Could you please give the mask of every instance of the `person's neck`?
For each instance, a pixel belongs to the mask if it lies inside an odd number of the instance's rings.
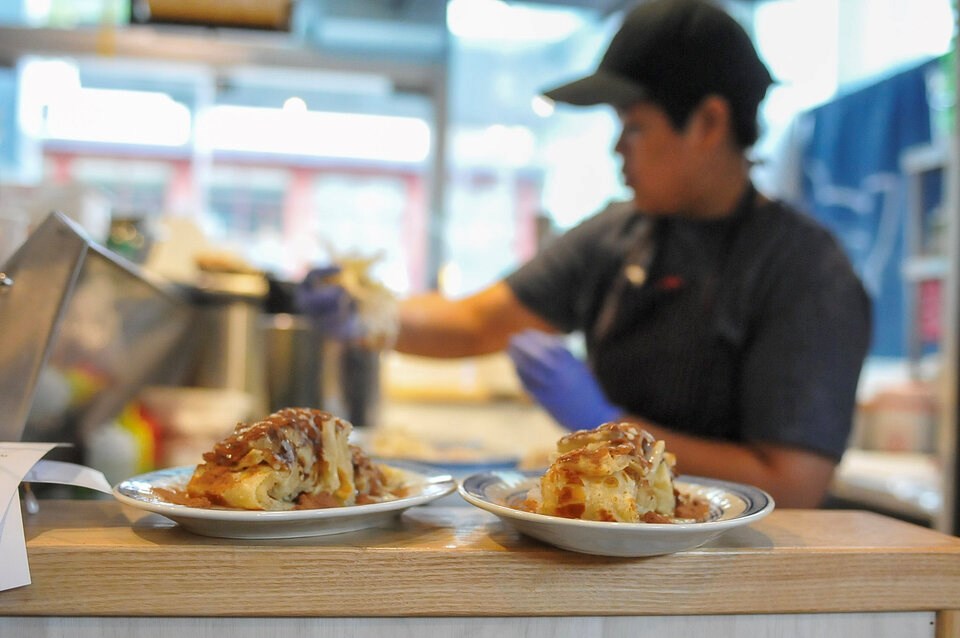
[[[689,211],[690,216],[700,219],[718,219],[727,217],[733,214],[750,183],[749,168],[748,162],[742,158],[737,158],[738,161],[720,162],[714,165],[712,170],[703,171],[704,187],[700,189],[700,195],[693,201]]]

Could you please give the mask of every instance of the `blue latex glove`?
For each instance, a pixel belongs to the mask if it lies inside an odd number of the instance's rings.
[[[349,340],[360,336],[360,324],[355,302],[343,287],[330,281],[341,270],[336,266],[327,266],[313,269],[306,275],[295,291],[295,304],[299,312],[312,318],[324,336],[340,340]]]
[[[556,421],[569,430],[592,429],[606,422],[617,420],[624,412],[609,402],[589,368],[565,347],[561,338],[541,332],[530,330],[515,335],[510,341],[507,351],[525,388]]]

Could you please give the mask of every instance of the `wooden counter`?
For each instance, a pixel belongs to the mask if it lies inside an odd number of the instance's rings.
[[[101,636],[110,622],[126,622],[127,626],[165,628],[173,635],[210,635],[278,627],[285,616],[302,636],[323,617],[325,629],[340,622],[338,635],[350,635],[350,627],[405,626],[411,635],[443,635],[488,620],[486,631],[502,636],[515,632],[557,634],[549,617],[590,617],[601,624],[564,623],[584,637],[601,626],[607,634],[621,622],[669,628],[673,618],[690,632],[698,621],[709,621],[712,636],[753,635],[750,622],[807,627],[819,636],[869,636],[958,635],[953,615],[935,612],[960,609],[960,539],[867,512],[779,510],[754,525],[730,531],[700,549],[654,558],[615,559],[564,552],[519,535],[491,515],[476,508],[429,506],[409,510],[392,526],[345,535],[277,541],[238,541],[191,536],[164,518],[124,507],[112,501],[42,501],[40,514],[24,516],[32,585],[0,593],[0,635]],[[534,625],[505,618],[528,617]]]

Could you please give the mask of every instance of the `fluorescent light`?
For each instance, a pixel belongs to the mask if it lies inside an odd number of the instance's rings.
[[[219,105],[208,110],[200,120],[198,127],[211,149],[249,152],[406,162],[421,162],[429,156],[431,139],[430,127],[420,118],[312,111],[286,112],[281,109]]]
[[[48,104],[43,137],[53,139],[123,144],[167,146],[184,146],[191,140],[191,116],[188,108],[164,93],[118,90],[78,88],[66,99],[58,99]]]
[[[517,3],[508,4],[502,0],[450,0],[447,7],[447,26],[452,34],[464,40],[483,40],[540,43],[558,42],[572,35],[584,24],[581,19],[574,11],[560,9],[527,6]]]
[[[53,104],[70,102],[81,86],[79,71],[75,63],[69,60],[53,59],[40,59],[27,57],[20,68],[20,92],[18,112],[19,127],[29,136],[38,138],[43,135],[44,123],[43,116],[46,108]]]
[[[519,168],[531,165],[535,154],[536,142],[533,132],[523,126],[509,126],[495,124],[485,128],[461,130],[455,133],[452,139],[452,153],[458,163],[471,166],[493,166]]]

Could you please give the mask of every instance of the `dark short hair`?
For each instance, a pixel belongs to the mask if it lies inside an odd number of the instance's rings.
[[[730,106],[731,114],[731,126],[735,140],[740,148],[746,149],[752,146],[757,140],[759,136],[759,130],[757,118],[759,103],[733,99],[727,95],[718,94],[726,100]],[[667,94],[663,95],[652,93],[646,99],[660,107],[666,114],[675,128],[680,131],[684,128],[690,116],[700,105],[708,94],[700,96],[688,97]]]
[[[682,128],[690,115],[707,95],[715,94],[725,98],[731,107],[733,132],[739,145],[745,149],[757,141],[757,110],[773,80],[745,30],[729,14],[707,0],[651,0],[640,4],[628,13],[593,74],[544,92],[546,96],[558,101],[578,105],[610,104],[622,108],[647,99],[661,106],[678,128]]]

